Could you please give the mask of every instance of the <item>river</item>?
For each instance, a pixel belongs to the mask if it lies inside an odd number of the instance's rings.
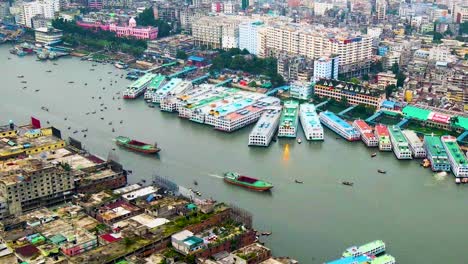
[[[149,183],[154,173],[164,176],[181,185],[191,187],[195,179],[199,182],[197,188],[206,197],[235,204],[253,213],[255,229],[274,232],[271,236],[263,239],[276,255],[289,255],[303,263],[319,263],[338,258],[347,247],[378,239],[386,241],[388,253],[397,258],[398,263],[468,263],[466,252],[468,210],[466,206],[468,191],[465,186],[454,185],[453,176],[435,177],[431,171],[422,169],[417,161],[398,161],[392,153],[380,153],[374,158],[369,157],[372,151],[359,142],[349,143],[336,138],[335,134],[327,130],[324,142],[316,143],[304,142],[299,145],[293,140],[281,139],[267,148],[247,147],[248,136],[251,126],[229,134],[214,130],[210,127],[178,118],[176,114],[162,112],[155,108],[150,108],[140,99],[132,101],[117,100],[116,92],[123,90],[129,81],[120,78],[121,71],[110,65],[93,65],[75,58],[62,58],[56,61],[38,62],[34,56],[22,58],[9,54],[7,44],[0,48],[0,123],[5,124],[11,119],[18,124],[28,123],[31,115],[60,129],[65,137],[72,136],[82,141],[87,149],[105,158],[111,153],[127,168],[134,171],[128,180],[133,183],[146,179]],[[272,182],[275,186],[271,194],[253,192],[225,184],[220,177],[224,171],[236,171]],[[114,147],[113,137],[124,135],[150,142],[157,141],[162,150],[158,158],[143,156]],[[354,188],[340,185],[341,180],[354,181]],[[87,137],[83,138],[83,133],[73,134],[72,131],[88,128]],[[387,170],[387,174],[377,174],[379,168]],[[294,179],[304,180],[304,184],[295,184]],[[41,110],[41,106],[49,107],[49,112]],[[95,115],[84,113],[98,111]],[[25,75],[22,80],[17,75]]]

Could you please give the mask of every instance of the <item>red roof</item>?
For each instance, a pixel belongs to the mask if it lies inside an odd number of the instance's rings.
[[[386,126],[381,124],[379,124],[375,126],[375,128],[377,135],[382,136],[389,136],[389,134],[388,130]]]
[[[99,236],[104,240],[110,243],[116,242],[120,240],[122,238],[117,238],[113,236],[110,234],[106,234]]]
[[[364,121],[362,120],[354,120],[355,124],[359,127],[361,131],[366,131],[364,130],[372,131],[371,127]]]
[[[39,252],[38,248],[32,245],[25,245],[27,246],[20,247],[16,249],[15,248],[16,253],[20,254],[20,255],[25,257],[30,258],[38,254]]]

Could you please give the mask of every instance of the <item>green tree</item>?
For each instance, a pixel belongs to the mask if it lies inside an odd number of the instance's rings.
[[[382,72],[383,70],[383,64],[381,60],[373,62],[372,61],[370,68],[371,72],[376,73]]]
[[[398,63],[395,62],[395,64],[394,62],[391,68],[391,70],[394,74],[398,74],[399,72],[399,67]]]
[[[177,50],[176,57],[176,58],[185,60],[186,58],[187,60],[188,56],[185,51],[181,50]]]
[[[385,92],[387,100],[388,99],[390,98],[392,93],[397,90],[396,86],[393,84],[391,85],[389,85],[385,87]]]
[[[358,78],[354,77],[353,76],[350,80],[351,83],[356,84],[360,84],[360,80]]]
[[[397,77],[397,87],[402,87],[404,84],[405,78],[406,80],[406,75],[401,72],[399,72],[396,77]]]
[[[369,81],[370,78],[368,74],[364,74],[362,77],[362,80],[367,81]]]
[[[147,8],[141,13],[140,13],[136,19],[138,25],[143,26],[149,26],[158,27],[158,37],[165,37],[169,35],[170,35],[172,27],[166,22],[160,19],[155,19],[154,15],[153,8]]]
[[[453,32],[449,29],[447,29],[444,33],[445,36],[452,36],[453,34]]]
[[[346,96],[342,96],[340,102],[343,106],[348,106],[349,104],[348,100]]]
[[[250,87],[257,87],[257,85],[255,81],[251,81],[248,85]]]
[[[442,43],[443,36],[442,34],[438,32],[434,32],[433,38],[432,42],[435,43]]]

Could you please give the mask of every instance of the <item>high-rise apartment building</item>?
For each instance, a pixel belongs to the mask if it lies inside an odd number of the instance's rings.
[[[259,41],[258,43],[259,36],[258,32],[259,28],[263,27],[265,23],[258,21],[254,21],[256,22],[244,22],[239,25],[239,48],[248,50],[251,54],[257,55],[258,53],[258,49]]]
[[[239,46],[239,25],[242,21],[241,17],[220,15],[221,16],[208,16],[202,17],[192,22],[192,34],[195,45],[200,46],[206,46],[210,47],[214,49],[219,48],[225,49],[236,48]]]
[[[321,79],[338,79],[339,67],[339,57],[326,58],[322,57],[314,61],[314,68],[313,81],[317,81]]]
[[[263,57],[272,56],[278,58],[281,54],[285,54],[299,56],[313,60],[322,57],[340,56],[339,72],[348,76],[359,75],[367,72],[370,66],[372,51],[372,37],[356,32],[351,31],[346,28],[328,28],[323,25],[311,25],[288,23],[271,23],[263,28],[259,33],[259,42],[258,56]]]
[[[22,3],[21,8],[21,14],[19,15],[19,19],[18,23],[23,25],[27,27],[32,27],[32,18],[37,15],[41,15],[47,19],[51,19],[55,17],[55,13],[60,11],[60,0],[39,0],[41,1],[28,2]]]
[[[386,0],[377,0],[376,3],[376,16],[377,20],[382,21],[382,20],[386,20],[387,16],[386,17],[387,8],[387,4]]]

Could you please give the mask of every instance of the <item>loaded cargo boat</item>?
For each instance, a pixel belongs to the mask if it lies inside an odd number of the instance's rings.
[[[117,145],[127,148],[134,151],[143,153],[148,154],[153,154],[158,153],[161,149],[157,147],[157,144],[149,144],[145,143],[135,140],[133,140],[127,137],[122,136],[118,136],[115,140]]]
[[[272,184],[258,179],[246,176],[239,175],[238,173],[232,172],[228,172],[224,174],[224,181],[231,184],[236,185],[250,189],[258,191],[267,191],[274,187],[273,186]]]

